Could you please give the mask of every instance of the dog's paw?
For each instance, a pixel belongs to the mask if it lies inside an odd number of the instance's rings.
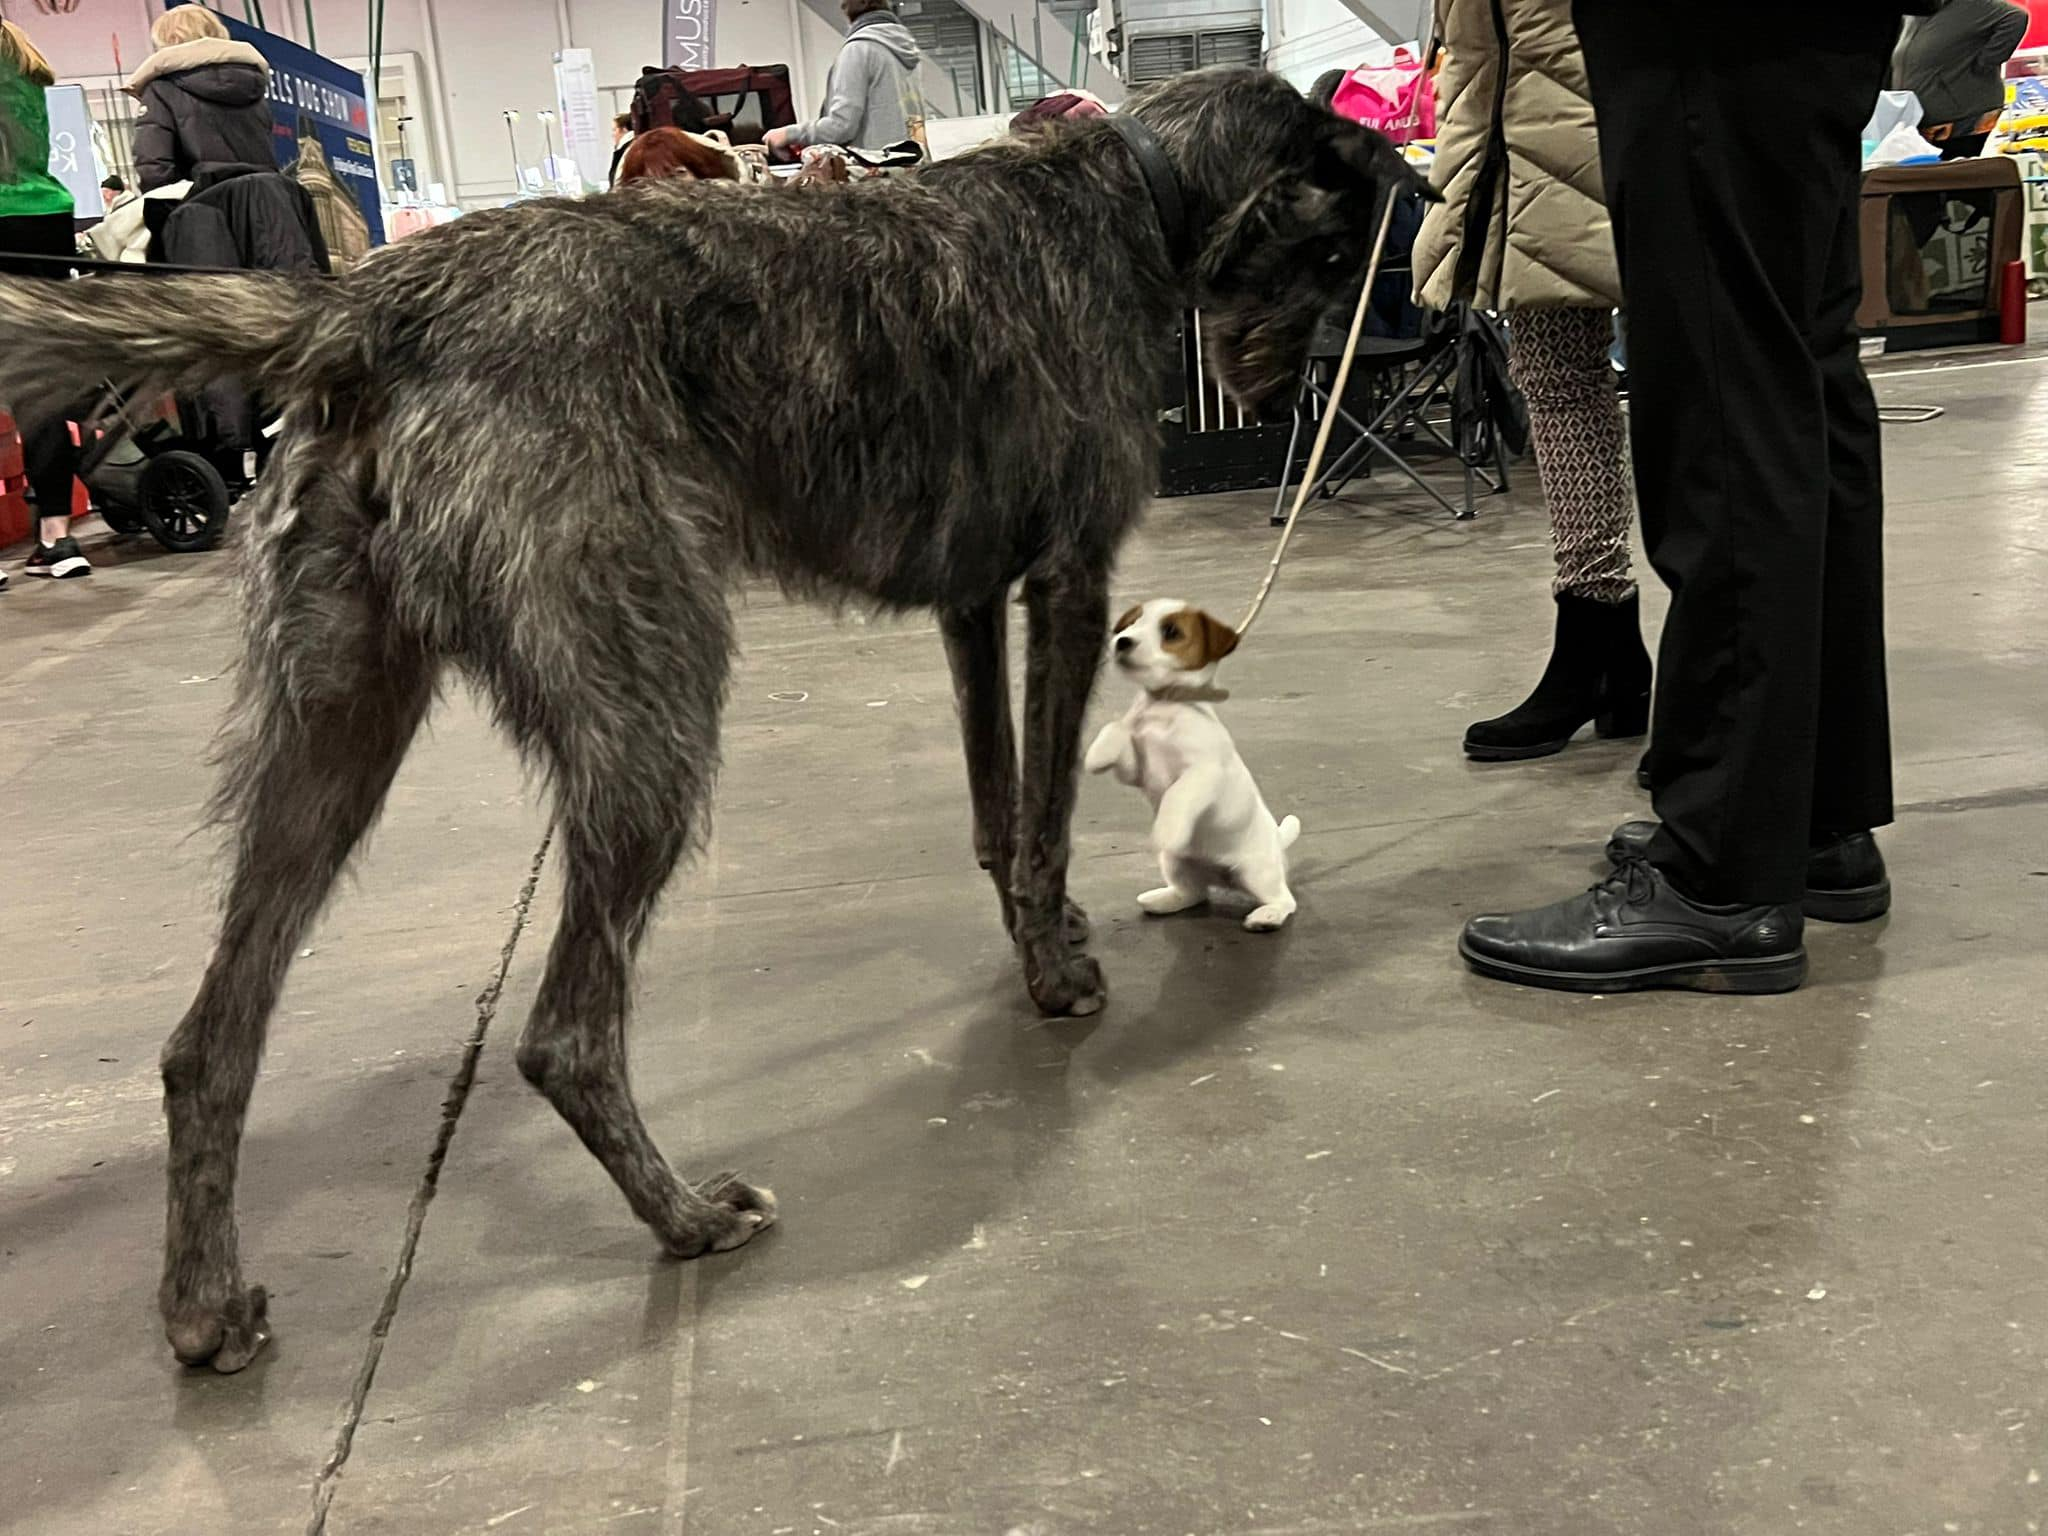
[[[1244,920],[1243,927],[1250,932],[1271,932],[1279,930],[1289,921],[1295,910],[1293,905],[1268,904],[1255,908]]]
[[[163,1308],[166,1336],[178,1360],[187,1367],[208,1368],[219,1374],[233,1374],[247,1367],[271,1337],[267,1322],[267,1294],[261,1286],[242,1287],[236,1283],[210,1296],[205,1292],[181,1299],[167,1299]]]
[[[1085,1017],[1099,1012],[1106,1004],[1106,988],[1100,966],[1093,958],[1076,950],[1064,950],[1057,955],[1038,959],[1027,953],[1025,964],[1028,990],[1039,1010],[1049,1016]]]
[[[1064,936],[1069,945],[1081,945],[1086,943],[1091,933],[1092,925],[1087,911],[1069,897],[1064,904]]]
[[[1155,916],[1168,916],[1199,906],[1207,899],[1205,893],[1183,891],[1175,887],[1168,886],[1142,892],[1137,898],[1137,904],[1145,913]]]
[[[729,1171],[704,1182],[695,1192],[706,1206],[694,1209],[679,1232],[664,1239],[671,1256],[687,1260],[711,1252],[726,1252],[740,1247],[777,1222],[778,1208],[773,1192],[766,1187],[750,1185]]]

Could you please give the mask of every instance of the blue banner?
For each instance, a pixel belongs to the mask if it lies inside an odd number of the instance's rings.
[[[247,43],[260,52],[271,67],[270,93],[275,133],[274,148],[280,167],[288,167],[299,158],[301,138],[312,137],[320,143],[340,185],[354,193],[376,246],[385,243],[368,96],[361,75],[289,40],[218,13],[232,39]]]

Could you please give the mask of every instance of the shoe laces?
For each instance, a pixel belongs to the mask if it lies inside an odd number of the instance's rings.
[[[1644,852],[1631,850],[1615,860],[1609,873],[1591,888],[1594,893],[1610,896],[1618,905],[1643,905],[1654,898],[1657,886],[1655,869]]]

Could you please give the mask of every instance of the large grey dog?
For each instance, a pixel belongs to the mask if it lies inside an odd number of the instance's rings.
[[[976,842],[1041,1010],[1093,1013],[1105,991],[1064,894],[1079,736],[1105,633],[1111,561],[1151,490],[1162,345],[1182,307],[1198,302],[1234,389],[1252,403],[1291,391],[1315,319],[1359,280],[1379,195],[1414,175],[1383,140],[1314,106],[1275,76],[1238,69],[1178,77],[1128,104],[1138,130],[1101,120],[990,148],[896,181],[804,193],[678,183],[476,215],[411,240],[333,284],[228,276],[0,285],[0,398],[26,405],[73,399],[93,380],[164,389],[237,373],[283,406],[286,432],[246,519],[246,644],[215,808],[234,836],[222,930],[198,994],[162,1054],[171,1150],[162,1315],[179,1360],[239,1370],[267,1338],[264,1294],[240,1273],[233,1195],[241,1133],[267,1024],[294,949],[369,826],[447,668],[468,675],[552,786],[565,865],[564,912],[516,1059],[675,1256],[736,1248],[775,1219],[771,1195],[734,1178],[700,1189],[678,1180],[646,1130],[628,1088],[624,1034],[633,957],[665,882],[705,825],[733,639],[727,589],[743,573],[766,573],[797,593],[939,613],[964,727]],[[1005,598],[1023,581],[1030,639],[1021,776],[1006,679]]]

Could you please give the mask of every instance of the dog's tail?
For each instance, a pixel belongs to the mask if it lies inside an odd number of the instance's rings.
[[[1297,841],[1302,829],[1301,822],[1297,816],[1290,814],[1281,821],[1278,828],[1279,843],[1282,850],[1288,849]]]
[[[72,405],[104,382],[147,394],[194,388],[228,375],[295,394],[294,383],[318,378],[323,389],[346,383],[332,358],[315,367],[314,349],[327,285],[313,280],[249,274],[147,277],[66,281],[0,278],[0,398],[25,418]]]

